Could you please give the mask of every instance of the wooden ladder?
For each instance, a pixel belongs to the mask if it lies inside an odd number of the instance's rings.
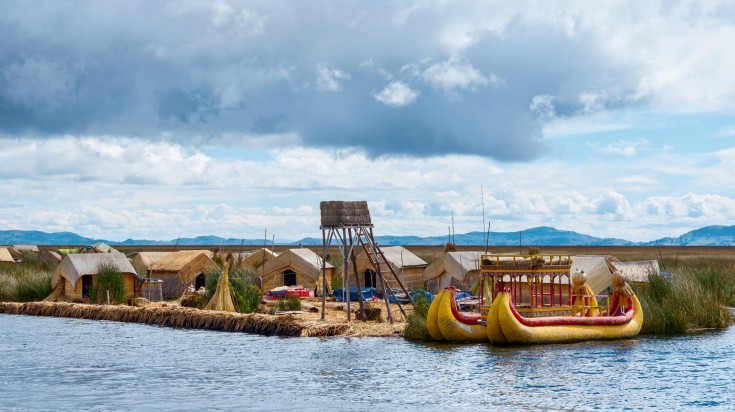
[[[391,265],[387,261],[384,254],[375,241],[371,227],[361,227],[356,230],[356,236],[358,241],[363,248],[366,256],[374,268],[377,277],[376,281],[380,281],[386,306],[389,322],[394,322],[390,307],[389,299],[385,295],[386,290],[391,295],[401,311],[405,319],[408,319],[405,310],[392,289],[388,285],[386,279],[391,276],[398,284],[412,304],[414,303],[409,293],[403,284],[400,278]],[[359,276],[356,272],[355,276]]]

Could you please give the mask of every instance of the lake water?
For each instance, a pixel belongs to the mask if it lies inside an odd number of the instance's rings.
[[[464,345],[415,344],[399,338],[282,338],[233,333],[175,329],[128,323],[7,315],[0,314],[0,411],[29,410],[147,410],[166,411],[195,410],[471,410],[690,410],[694,409],[735,410],[735,329],[678,338],[639,338],[634,340],[525,347],[496,348],[486,344]]]

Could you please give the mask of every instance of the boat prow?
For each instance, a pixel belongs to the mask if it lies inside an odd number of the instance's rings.
[[[455,299],[456,289],[451,287],[441,291],[439,295],[434,299],[427,315],[427,324],[430,335],[434,340],[462,343],[481,342],[486,342],[488,339],[487,328],[480,323],[482,317],[478,314],[467,314],[459,311]]]
[[[643,322],[643,314],[641,305],[636,296],[631,296],[632,308],[623,315],[619,316],[556,316],[533,318],[524,318],[515,309],[511,303],[509,293],[501,292],[495,298],[488,314],[487,325],[487,331],[490,341],[497,344],[531,344],[558,343],[593,340],[610,340],[634,337],[640,332]]]

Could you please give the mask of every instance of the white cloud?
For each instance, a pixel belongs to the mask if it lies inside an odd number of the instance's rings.
[[[341,91],[342,88],[340,80],[350,80],[350,75],[340,69],[329,67],[325,64],[320,64],[317,68],[317,85],[319,90],[324,91],[336,92]]]
[[[384,89],[377,93],[373,93],[372,96],[378,101],[389,106],[396,107],[406,106],[416,100],[420,92],[413,90],[405,84],[399,81],[395,81],[388,84]]]
[[[619,155],[630,157],[634,156],[639,153],[640,148],[647,146],[649,142],[644,139],[636,141],[632,141],[622,140],[605,146],[601,148],[601,151],[606,154]]]
[[[715,133],[715,137],[731,137],[735,136],[735,125],[731,125],[722,128]]]
[[[474,90],[479,87],[490,85],[497,86],[503,84],[503,80],[493,74],[489,78],[485,76],[477,69],[469,63],[463,62],[456,56],[452,56],[449,60],[431,65],[422,74],[423,79],[434,87],[442,89],[448,92],[453,92],[457,89]]]

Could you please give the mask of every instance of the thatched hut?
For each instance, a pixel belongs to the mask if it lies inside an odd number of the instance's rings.
[[[273,259],[268,261],[258,269],[257,273],[260,278],[263,291],[267,291],[282,286],[291,286],[302,285],[304,288],[312,290],[316,289],[317,293],[321,293],[323,280],[322,273],[322,258],[310,249],[304,248],[290,249],[282,253]],[[326,278],[328,284],[335,271],[335,267],[327,262],[326,265]]]
[[[164,257],[173,252],[134,252],[127,255],[127,256],[136,270],[142,270],[149,271],[153,265],[163,259]]]
[[[443,289],[449,286],[454,286],[463,290],[467,290],[471,288],[478,279],[480,271],[480,257],[483,252],[479,251],[451,251],[441,255],[430,265],[423,272],[423,279],[426,284],[426,290],[434,294],[438,293]]]
[[[91,245],[86,245],[80,249],[80,253],[104,253],[117,252],[117,250],[103,242],[98,242]]]
[[[22,259],[24,253],[39,254],[39,248],[35,245],[13,245],[7,247],[12,257],[17,261]]]
[[[139,289],[139,280],[134,268],[124,254],[114,252],[112,253],[86,254],[69,254],[64,257],[52,276],[52,285],[53,289],[61,288],[60,282],[63,282],[63,296],[72,299],[84,299],[88,297],[88,291],[100,267],[109,265],[122,274],[125,291],[129,297],[137,296]]]
[[[267,248],[261,248],[255,251],[243,252],[239,257],[240,259],[238,267],[243,268],[251,267],[256,268],[260,267],[266,262],[278,257],[278,253],[274,252]],[[239,256],[234,256],[235,262],[236,264]]]
[[[58,253],[54,251],[44,251],[44,252],[40,254],[36,260],[36,266],[40,268],[56,268],[60,263],[63,257]]]
[[[423,260],[413,253],[401,246],[380,247],[384,255],[387,263],[391,266],[405,287],[409,290],[424,288],[424,283],[423,274],[428,264]],[[365,253],[364,251],[356,256],[357,273],[360,278],[360,284],[364,287],[376,287],[380,286],[376,270]],[[387,287],[394,288],[399,288],[398,283],[387,268],[381,268],[384,274]],[[350,273],[350,281],[351,285],[355,285],[355,278],[353,273]],[[348,269],[352,272],[352,266]]]
[[[206,276],[209,271],[220,269],[206,251],[196,250],[192,251],[180,251],[170,253],[151,266],[148,276],[152,279],[159,279],[163,281],[162,286],[162,295],[163,299],[179,298],[190,285],[197,289],[206,284]]]
[[[10,252],[9,248],[5,247],[1,247],[3,248],[0,248],[0,264],[15,264],[15,260]]]
[[[616,269],[621,272],[626,279],[631,283],[640,285],[647,284],[649,275],[657,275],[661,274],[658,260],[647,260],[645,261],[615,262],[613,264]]]

